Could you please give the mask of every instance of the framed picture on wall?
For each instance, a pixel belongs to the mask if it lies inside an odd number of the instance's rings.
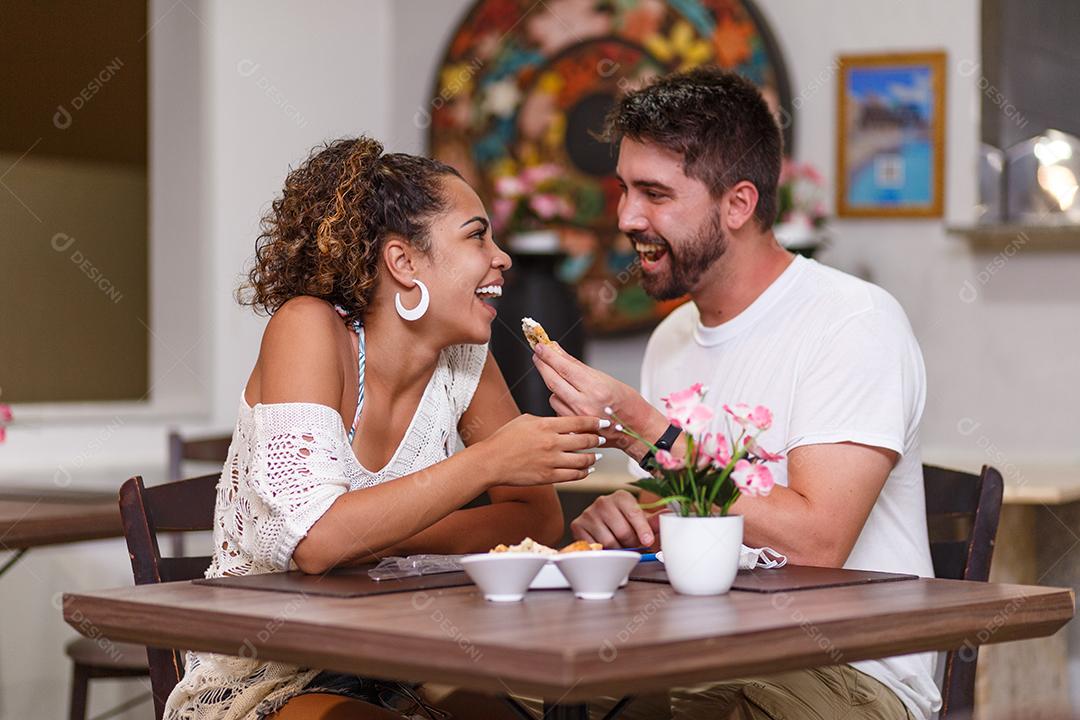
[[[836,215],[851,217],[940,217],[943,211],[944,177],[945,73],[946,54],[941,52],[902,54],[846,55],[839,57],[840,81],[838,85]]]

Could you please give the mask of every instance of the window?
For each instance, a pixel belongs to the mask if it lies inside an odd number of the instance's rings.
[[[6,77],[0,93],[0,384],[5,402],[32,403],[145,399],[149,385],[147,90],[147,3],[127,0],[103,6],[91,3],[11,0],[0,5],[0,27],[4,27],[0,58]]]

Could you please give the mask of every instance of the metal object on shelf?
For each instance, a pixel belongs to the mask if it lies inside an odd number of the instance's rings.
[[[1047,130],[1041,135],[1028,139],[1009,148],[1006,154],[1007,201],[1008,218],[1010,222],[1037,225],[1056,225],[1080,223],[1080,139],[1058,130]]]
[[[978,203],[976,207],[976,223],[982,225],[1000,224],[1005,221],[1004,210],[1003,185],[1005,161],[1005,153],[1001,149],[982,142],[979,148],[978,171]]]

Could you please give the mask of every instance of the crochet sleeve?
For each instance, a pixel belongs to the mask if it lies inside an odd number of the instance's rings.
[[[349,490],[349,482],[342,472],[341,454],[348,451],[340,415],[329,407],[312,403],[282,403],[256,406],[253,411],[254,428],[252,464],[240,493],[247,496],[247,502],[238,503],[237,513],[247,516],[255,532],[242,534],[253,547],[244,548],[257,563],[266,564],[280,570],[288,569],[295,548],[312,526],[330,507],[337,498]]]

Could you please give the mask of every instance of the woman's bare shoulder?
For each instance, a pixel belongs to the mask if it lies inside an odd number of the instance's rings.
[[[264,332],[257,365],[259,401],[265,404],[283,402],[314,402],[336,408],[340,402],[343,390],[343,364],[342,343],[347,340],[348,330],[332,306],[325,301],[309,296],[301,296],[288,300],[271,317]]]

